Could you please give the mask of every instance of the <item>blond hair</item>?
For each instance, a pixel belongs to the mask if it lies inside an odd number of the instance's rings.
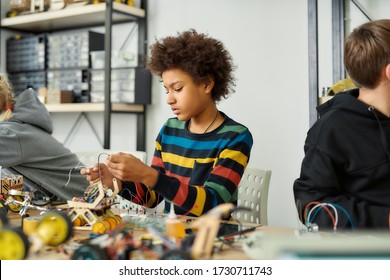
[[[10,119],[12,116],[12,112],[14,102],[15,103],[12,86],[11,85],[6,74],[0,74],[0,111],[2,112],[0,115],[0,121],[4,121]]]

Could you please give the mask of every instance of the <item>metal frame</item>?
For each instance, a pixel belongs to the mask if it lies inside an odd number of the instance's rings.
[[[360,1],[354,0],[350,0],[362,13],[369,21],[372,21],[373,19],[366,10],[359,2]]]
[[[310,126],[313,125],[318,118],[318,115],[315,108],[318,106],[319,88],[319,69],[318,46],[318,0],[308,0],[308,40],[309,48],[308,46],[309,54],[309,118]],[[333,49],[333,83],[344,78],[345,78],[345,71],[343,65],[343,50],[345,31],[345,25],[344,21],[345,15],[345,0],[332,0],[332,33],[333,43],[332,41]]]
[[[113,4],[113,0],[106,0],[105,25],[105,43],[104,41],[105,49],[105,82],[104,91],[105,91],[104,95],[105,97],[104,102],[105,106],[104,117],[104,140],[103,149],[110,149],[111,121],[111,115],[112,111],[111,104],[111,67],[112,31],[112,22]]]
[[[344,38],[345,36],[345,20],[344,22],[345,14],[345,0],[332,0],[332,35],[333,41],[332,39],[333,53],[333,81],[334,83],[345,78],[346,75],[343,64]]]
[[[318,0],[308,0],[308,46],[309,78],[309,117],[310,127],[318,118],[316,108],[318,104],[319,73],[318,60]]]
[[[105,53],[110,55],[105,55],[105,94],[104,128],[104,138],[103,149],[110,149],[111,123],[111,114],[113,113],[111,105],[111,60],[112,38],[112,13],[116,12],[113,8],[113,0],[106,0],[105,27]],[[142,1],[142,6],[141,8],[145,10],[145,18],[137,20],[138,28],[138,64],[140,65],[144,63],[146,55],[147,41],[147,28],[146,24],[147,12],[147,0]],[[137,114],[137,142],[136,146],[138,151],[145,151],[146,147],[146,131],[145,127],[146,123],[146,106],[144,105],[143,114]]]

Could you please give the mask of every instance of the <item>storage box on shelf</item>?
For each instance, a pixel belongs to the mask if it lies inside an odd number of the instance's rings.
[[[31,86],[36,89],[46,85],[45,68],[45,49],[46,35],[40,35],[38,36],[23,36],[25,37],[16,36],[12,37],[6,41],[7,59],[7,71],[16,93],[18,94],[27,88]]]
[[[47,75],[47,79],[48,83],[47,85],[49,89],[67,91],[73,92],[73,96],[72,100],[76,103],[80,103],[89,102],[90,98],[88,88],[88,78],[87,69],[75,69],[71,70],[48,70]]]
[[[135,69],[112,69],[111,76],[111,101],[114,102],[135,103],[135,94],[134,90],[135,78]],[[90,80],[91,92],[90,90],[91,98],[91,102],[104,102],[104,89],[105,85],[104,78],[104,70],[91,70],[91,76]]]
[[[47,36],[47,61],[48,69],[59,68],[90,68],[89,58],[90,51],[104,50],[104,34],[91,31],[80,31],[76,32],[67,32],[53,33]]]
[[[119,68],[111,70],[111,102],[119,102],[141,104],[150,104],[151,102],[150,92],[151,76],[149,72],[144,69],[137,67],[131,68]],[[90,69],[91,74],[90,83],[91,102],[104,102],[105,99],[104,94],[105,79],[104,70]]]
[[[6,49],[7,53],[7,70],[9,73],[36,70],[45,70],[45,45],[46,39],[45,35],[40,35],[37,36],[13,37],[7,40],[7,45]]]
[[[48,89],[46,93],[46,100],[47,104],[55,104],[72,103],[74,98],[73,93],[72,91],[65,91],[57,89]]]
[[[73,100],[78,103],[81,102],[89,102],[90,98],[88,82],[88,75],[87,71],[90,67],[89,55],[91,51],[101,50],[104,49],[104,34],[90,31],[80,31],[76,32],[61,32],[53,33],[47,36],[47,66],[48,70],[47,74],[48,88],[53,89],[58,89],[64,91],[73,91],[74,95]]]
[[[9,77],[11,81],[16,95],[17,95],[24,91],[27,87],[32,87],[37,90],[41,88],[46,87],[46,72],[44,71],[33,71],[29,72],[9,73]]]
[[[133,67],[137,66],[137,60],[136,55],[130,52],[117,50],[114,50],[110,53],[112,53],[111,58],[111,67],[114,68]],[[91,67],[94,69],[104,69],[105,65],[105,52],[104,50],[102,51],[92,51],[90,52],[91,58]]]

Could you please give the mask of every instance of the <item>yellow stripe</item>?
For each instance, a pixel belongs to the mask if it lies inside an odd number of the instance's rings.
[[[195,203],[193,208],[192,208],[191,212],[197,216],[199,216],[202,214],[204,207],[206,197],[206,193],[204,189],[202,188],[197,187],[197,195]]]
[[[193,168],[194,164],[194,159],[192,158],[190,158],[179,156],[175,154],[169,153],[164,153],[163,151],[162,156],[163,160],[165,163],[169,163],[184,167],[189,168]]]
[[[215,158],[199,158],[201,159],[195,158],[190,158],[170,153],[164,153],[163,151],[162,156],[164,163],[168,163],[176,165],[187,168],[193,168],[194,166],[194,162],[196,161],[199,163],[205,163],[216,162]]]
[[[155,141],[156,149],[160,151],[161,151],[161,146],[158,141]]]
[[[154,203],[155,203],[156,199],[156,195],[155,191],[152,191],[148,190],[148,192],[150,196],[151,197],[147,200],[147,204],[146,207],[151,208]]]
[[[239,151],[226,149],[227,150],[222,151],[220,155],[221,158],[229,158],[239,163],[244,167],[246,167],[248,161],[248,157],[246,155]]]

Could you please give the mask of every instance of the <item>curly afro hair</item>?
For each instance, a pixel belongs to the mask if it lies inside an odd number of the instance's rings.
[[[147,67],[152,73],[161,77],[164,71],[172,69],[180,69],[190,75],[196,84],[207,82],[210,78],[214,78],[214,85],[212,93],[213,100],[217,102],[223,98],[227,98],[229,94],[234,92],[235,80],[233,73],[234,68],[233,60],[230,54],[226,49],[222,42],[197,32],[193,29],[180,33],[179,32],[177,37],[169,36],[155,42],[150,48],[151,52]]]

